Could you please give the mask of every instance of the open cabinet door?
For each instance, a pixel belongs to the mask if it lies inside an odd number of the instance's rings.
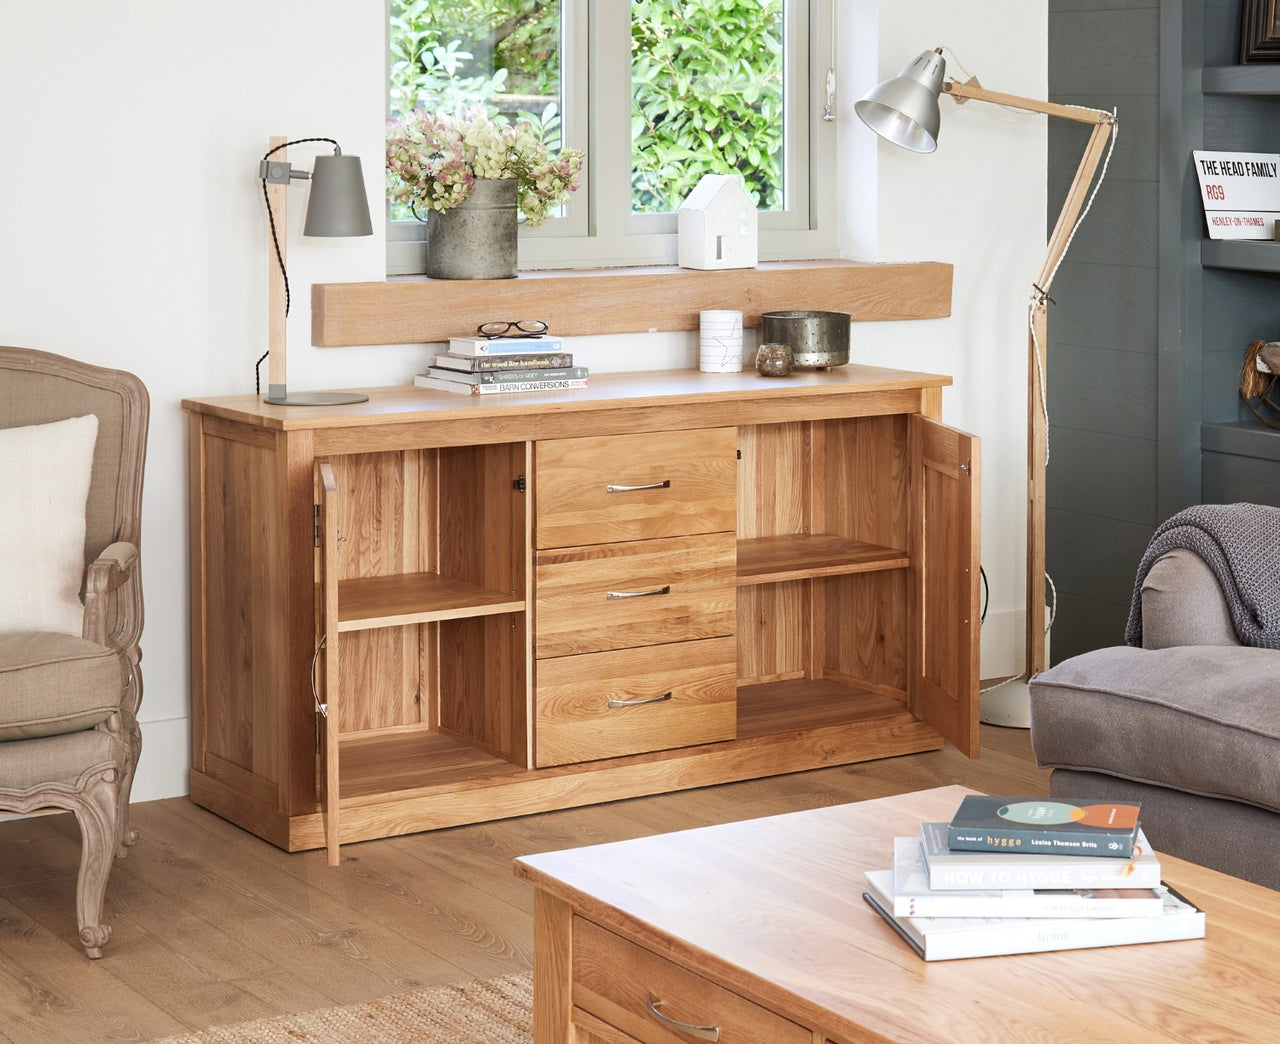
[[[911,621],[916,630],[911,642],[911,673],[909,697],[913,713],[971,758],[979,753],[979,439],[918,415],[911,416],[913,495]]]
[[[338,491],[334,473],[328,461],[317,461],[320,483],[319,525],[322,535],[320,562],[322,609],[323,682],[316,691],[321,737],[320,745],[322,780],[321,797],[328,864],[333,867],[339,865],[339,784],[340,774],[339,751],[339,638],[337,497]]]

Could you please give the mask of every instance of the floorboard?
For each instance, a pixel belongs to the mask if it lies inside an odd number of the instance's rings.
[[[105,911],[114,933],[100,961],[88,961],[76,938],[74,892],[80,838],[70,815],[31,817],[0,823],[0,1044],[100,1044],[148,1040],[201,1027],[363,1001],[433,985],[529,970],[532,952],[532,893],[510,873],[516,855],[617,840],[957,783],[994,793],[1047,794],[1047,773],[1035,768],[1026,731],[982,726],[983,757],[970,762],[950,747],[935,752],[344,846],[341,867],[328,868],[323,852],[285,853],[180,798],[136,804],[132,812],[141,840],[112,871]]]

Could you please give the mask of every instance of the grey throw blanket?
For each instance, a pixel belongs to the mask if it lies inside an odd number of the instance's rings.
[[[1141,587],[1153,563],[1162,555],[1176,548],[1187,548],[1201,557],[1213,572],[1223,590],[1237,635],[1244,646],[1280,649],[1280,508],[1246,503],[1195,505],[1180,512],[1158,526],[1139,565],[1125,635],[1126,645],[1142,645]]]

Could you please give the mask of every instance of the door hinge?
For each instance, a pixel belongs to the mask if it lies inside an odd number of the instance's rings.
[[[522,494],[526,492],[527,488],[526,475],[520,474],[513,480],[512,485],[514,490]]]
[[[313,505],[313,547],[317,548],[321,546],[321,509],[320,505]]]

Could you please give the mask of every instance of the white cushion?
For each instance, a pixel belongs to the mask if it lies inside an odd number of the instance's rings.
[[[85,514],[98,426],[97,416],[89,415],[52,423],[0,430],[0,632],[49,631],[80,635],[83,622],[83,608],[79,594],[85,570]]]

